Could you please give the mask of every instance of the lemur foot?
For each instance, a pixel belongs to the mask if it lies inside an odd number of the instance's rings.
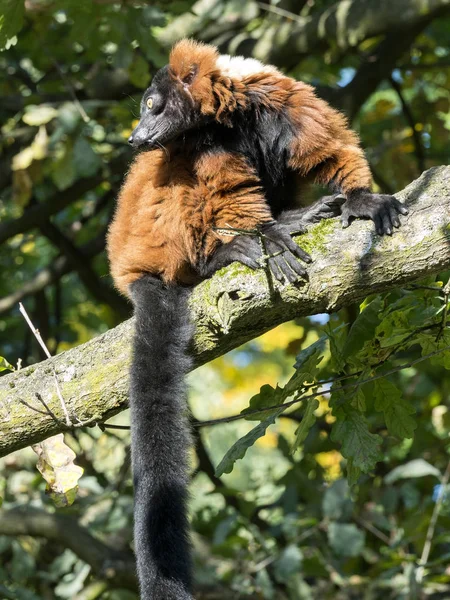
[[[310,264],[312,260],[310,256],[291,239],[291,228],[287,225],[281,224],[277,222],[273,222],[260,227],[263,245],[267,255],[266,259],[270,270],[274,276],[279,282],[285,279],[292,284],[300,278],[307,279],[307,271],[297,259]]]
[[[393,228],[400,226],[399,214],[408,215],[408,210],[396,198],[390,195],[372,193],[366,190],[359,190],[352,193],[342,207],[342,213],[341,220],[344,228],[349,226],[351,218],[357,217],[370,219],[374,222],[377,233],[381,235],[385,234],[392,235]]]
[[[236,235],[232,241],[219,247],[205,265],[198,267],[199,274],[203,277],[211,277],[216,271],[237,261],[245,265],[254,270],[261,267],[260,260],[262,253],[260,245],[257,237],[249,235]]]

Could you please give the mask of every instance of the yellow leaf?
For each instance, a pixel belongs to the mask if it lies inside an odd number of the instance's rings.
[[[34,152],[32,146],[29,146],[14,156],[12,162],[12,170],[23,170],[28,168],[31,164],[34,158]]]
[[[70,506],[74,501],[78,487],[78,481],[84,472],[82,468],[74,464],[75,454],[64,442],[64,438],[63,434],[59,434],[33,446],[33,449],[38,456],[37,468],[40,472],[47,483],[46,491],[57,506]]]
[[[38,132],[35,137],[30,147],[33,149],[34,160],[41,160],[47,156],[48,142],[48,137],[47,132],[45,126],[41,125],[39,128]]]
[[[43,105],[31,105],[26,108],[26,111],[22,118],[25,123],[32,126],[39,126],[49,122],[58,115],[58,111],[54,108],[49,106]]]

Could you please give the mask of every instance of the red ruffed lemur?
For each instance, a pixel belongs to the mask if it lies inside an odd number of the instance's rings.
[[[303,232],[306,224],[340,214],[345,227],[352,217],[372,218],[377,232],[391,234],[400,224],[398,214],[408,212],[394,197],[371,193],[371,174],[356,134],[348,128],[345,117],[315,95],[313,88],[253,59],[220,55],[215,47],[183,39],[173,47],[168,65],[158,71],[142,99],[140,120],[128,141],[141,149],[124,182],[108,237],[108,252],[114,284],[133,301],[136,319],[130,389],[132,433],[132,462],[135,490],[135,549],[142,600],[192,600],[192,572],[187,513],[189,426],[187,411],[185,377],[192,364],[187,353],[192,336],[187,301],[192,285],[236,260],[254,269],[261,267],[262,248],[256,235],[233,235],[237,231],[260,231],[268,257],[269,270],[277,280],[294,281],[307,273],[300,260],[310,263],[310,257],[291,239],[291,232]],[[323,198],[310,207],[291,210],[299,184],[308,180],[328,185],[338,194]]]

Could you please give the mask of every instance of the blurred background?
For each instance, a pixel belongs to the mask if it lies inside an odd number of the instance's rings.
[[[319,94],[348,115],[367,152],[377,188],[386,193],[400,190],[430,167],[450,162],[450,10],[446,0],[286,0],[261,2],[229,0],[184,0],[148,2],[137,0],[0,0],[0,274],[0,355],[13,364],[29,365],[45,357],[17,309],[22,301],[53,355],[72,348],[116,325],[132,314],[129,304],[112,288],[104,250],[106,231],[123,176],[132,157],[126,141],[138,117],[140,97],[157,69],[166,63],[171,44],[185,35],[217,45],[223,53],[251,55],[317,87]],[[377,599],[450,598],[450,504],[439,488],[448,460],[450,382],[444,364],[425,362],[401,373],[404,398],[415,408],[419,426],[414,438],[399,442],[376,423],[372,425],[383,438],[383,458],[371,476],[363,476],[352,494],[343,476],[342,457],[329,435],[332,419],[322,398],[318,418],[301,451],[292,456],[289,449],[299,419],[295,411],[282,417],[229,474],[217,479],[213,470],[228,448],[251,427],[245,421],[196,429],[191,504],[199,599]],[[36,457],[29,448],[0,460],[0,492],[4,510],[28,505],[47,513],[49,524],[39,527],[9,521],[9,530],[0,519],[0,598],[20,599],[133,600],[138,596],[127,578],[104,572],[108,557],[122,551],[129,558],[132,529],[132,488],[129,464],[129,431],[87,429],[65,436],[84,472],[74,505],[58,510],[45,494],[45,483],[35,467]],[[287,323],[191,374],[191,405],[195,419],[206,420],[240,412],[263,385],[287,381],[298,350],[322,335],[328,316]],[[424,551],[431,516],[439,496],[442,503],[426,577],[422,583],[412,574]],[[330,317],[334,325],[353,322],[359,307],[352,307]],[[121,413],[115,422],[127,425],[128,413]],[[63,527],[54,515],[65,517]]]

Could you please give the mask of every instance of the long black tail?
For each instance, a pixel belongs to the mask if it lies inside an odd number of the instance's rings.
[[[191,556],[186,509],[188,478],[188,450],[190,443],[189,427],[186,404],[186,390],[185,377],[192,364],[187,355],[187,348],[192,336],[187,303],[189,290],[176,286],[168,286],[148,274],[132,284],[131,288],[136,318],[136,325],[131,375],[132,462],[135,492],[135,549],[142,600],[191,600]]]

